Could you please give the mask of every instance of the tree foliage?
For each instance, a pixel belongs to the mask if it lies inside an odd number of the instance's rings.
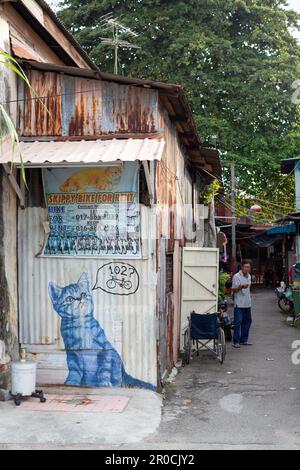
[[[60,17],[103,71],[113,71],[113,50],[102,46],[100,38],[109,36],[109,31],[104,30],[100,20],[101,16],[110,12],[140,35],[135,41],[142,49],[120,51],[120,60],[124,74],[179,83],[183,86],[190,100],[199,132],[203,139],[212,143],[215,135],[225,163],[235,159],[237,166],[237,181],[240,192],[275,200],[282,197],[292,206],[294,202],[290,184],[281,186],[280,194],[275,195],[280,178],[280,159],[300,156],[299,108],[291,101],[293,81],[300,78],[299,62],[300,48],[292,34],[292,28],[298,28],[300,15],[286,8],[286,2],[278,0],[64,0],[61,5]]]

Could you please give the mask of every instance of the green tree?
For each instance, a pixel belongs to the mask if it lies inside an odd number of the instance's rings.
[[[236,160],[240,192],[273,200],[287,199],[289,207],[294,205],[292,186],[283,184],[279,196],[276,192],[280,178],[280,159],[300,156],[299,107],[292,103],[292,83],[300,77],[299,62],[300,48],[291,32],[291,28],[298,28],[300,15],[285,8],[287,2],[278,0],[64,0],[61,5],[60,17],[103,71],[113,71],[113,51],[101,44],[100,37],[107,37],[109,32],[104,30],[100,20],[101,16],[110,12],[128,26],[138,32],[140,36],[135,40],[142,50],[125,50],[120,52],[120,60],[124,74],[180,83],[187,93],[191,103],[200,135],[209,143],[213,143],[212,135],[216,137],[224,162]],[[229,181],[225,166],[225,178]]]

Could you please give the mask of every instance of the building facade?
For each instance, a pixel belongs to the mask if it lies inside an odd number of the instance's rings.
[[[180,86],[106,74],[98,70],[42,1],[12,3],[6,1],[1,10],[7,36],[1,46],[17,58],[28,78],[34,91],[34,96],[21,79],[11,77],[4,88],[4,101],[10,102],[20,141],[22,164],[18,148],[14,153],[9,141],[4,142],[2,159],[0,229],[2,233],[1,262],[1,298],[0,339],[3,345],[1,387],[8,386],[9,360],[17,359],[19,347],[26,347],[29,356],[38,361],[38,383],[43,384],[63,384],[83,386],[108,386],[133,385],[159,389],[167,373],[177,361],[180,343],[181,267],[182,250],[186,246],[214,245],[213,237],[204,237],[206,224],[213,233],[213,218],[206,219],[204,207],[199,205],[202,188],[211,182],[211,174],[220,177],[221,172],[218,151],[202,147],[186,97]],[[26,26],[15,29],[10,20],[15,14]],[[18,169],[23,163],[25,167],[27,190]],[[39,42],[33,41],[43,22],[47,33],[40,34]],[[14,172],[8,171],[13,161],[16,165]],[[55,49],[53,40],[60,44]]]

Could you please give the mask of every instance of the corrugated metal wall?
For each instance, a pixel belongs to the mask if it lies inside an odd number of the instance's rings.
[[[136,133],[149,133],[158,131],[158,91],[156,90],[124,85],[102,81],[64,75],[53,72],[45,72],[30,70],[26,72],[36,95],[32,97],[28,88],[20,78],[18,82],[18,94],[19,98],[18,113],[18,127],[20,135],[29,137],[36,136],[90,136],[102,134],[131,132]]]
[[[173,278],[173,292],[166,294],[165,289],[158,288],[158,305],[165,307],[163,311],[160,307],[159,316],[160,343],[158,348],[162,377],[165,373],[164,368],[171,369],[177,361],[179,346],[180,302],[181,277],[180,260],[180,248],[184,243],[186,188],[186,168],[185,156],[180,146],[176,130],[170,121],[168,114],[164,109],[159,109],[159,127],[164,128],[166,143],[162,160],[157,164],[156,181],[156,192],[158,203],[162,205],[158,209],[158,233],[157,254],[161,283],[164,279],[166,266],[166,256],[172,254],[174,263]]]
[[[95,283],[98,269],[110,260],[93,259],[54,259],[37,257],[43,245],[44,232],[42,223],[47,220],[47,211],[41,208],[29,208],[19,211],[19,280],[20,342],[28,347],[29,352],[36,354],[39,362],[39,381],[43,383],[63,383],[66,375],[66,364],[62,341],[60,336],[58,315],[54,311],[48,295],[48,285],[51,280],[62,287],[77,282],[83,272],[87,272],[91,284]],[[137,378],[155,384],[157,379],[156,362],[156,293],[157,277],[155,271],[155,262],[153,242],[143,233],[143,238],[145,259],[141,260],[126,261],[135,267],[140,277],[140,286],[136,294],[126,297],[107,294],[100,290],[93,291],[95,307],[95,316],[104,328],[108,338],[120,352],[128,372]],[[150,209],[144,208],[142,212],[142,227],[153,227],[153,221]]]

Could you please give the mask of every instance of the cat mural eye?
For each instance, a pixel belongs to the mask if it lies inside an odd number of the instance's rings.
[[[79,302],[87,298],[87,293],[83,292],[85,293],[82,293],[80,297],[76,298],[75,298],[71,296],[70,296],[66,298],[66,302],[71,304],[72,303],[76,301],[80,301]]]

